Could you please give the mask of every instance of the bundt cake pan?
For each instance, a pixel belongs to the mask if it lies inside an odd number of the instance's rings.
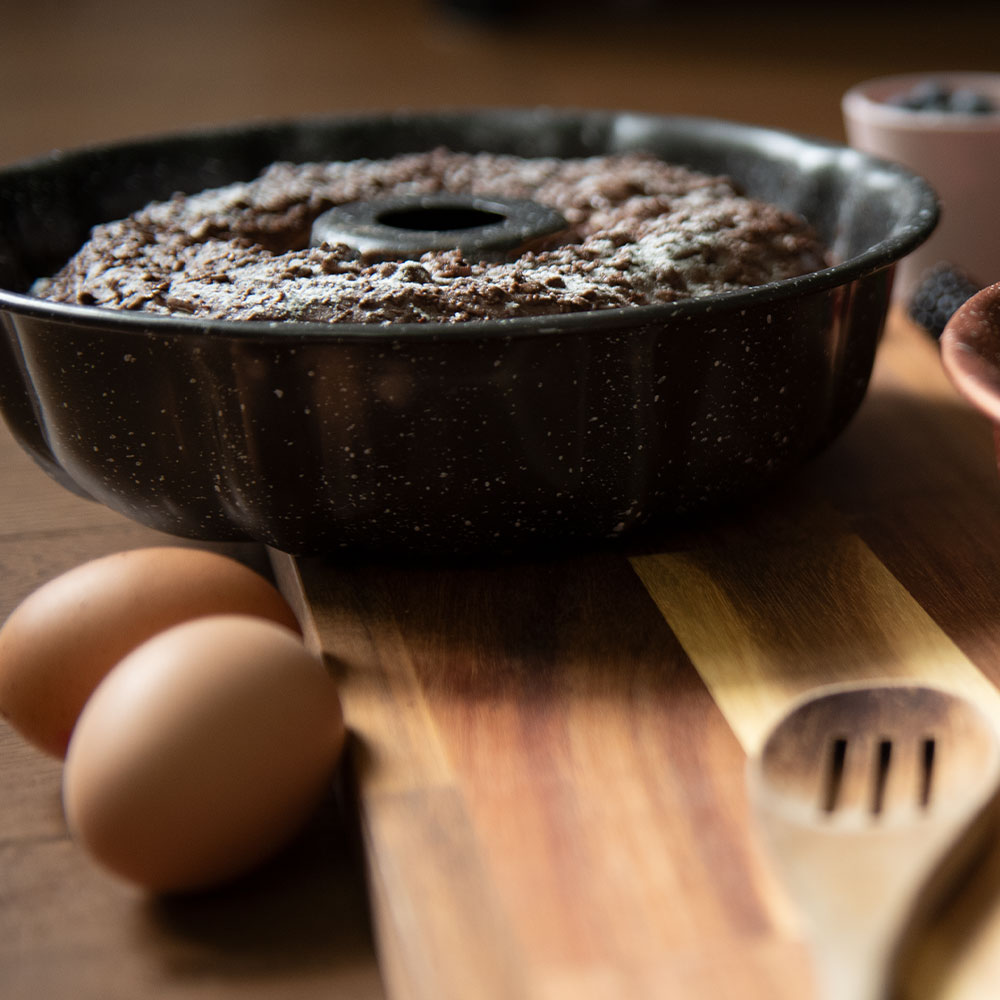
[[[903,169],[837,145],[757,127],[712,120],[613,112],[484,110],[340,116],[209,130],[60,154],[0,171],[0,400],[6,421],[22,446],[64,486],[156,529],[204,540],[251,539],[300,555],[343,551],[432,555],[528,551],[625,539],[688,514],[742,501],[797,467],[833,439],[855,412],[865,393],[889,301],[894,263],[927,238],[937,221],[937,199],[926,183]],[[375,326],[203,321],[46,302],[27,294],[33,279],[53,273],[79,248],[94,224],[125,216],[151,200],[252,178],[271,162],[390,156],[437,147],[565,157],[643,150],[706,172],[731,175],[748,193],[799,212],[814,224],[838,262],[815,273],[746,290],[664,305],[466,323]]]

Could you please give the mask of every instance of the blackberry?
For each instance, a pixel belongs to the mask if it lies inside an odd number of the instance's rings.
[[[949,110],[961,113],[974,114],[987,114],[998,110],[995,104],[988,96],[969,89],[956,89],[951,93],[949,101]]]
[[[962,304],[983,287],[958,268],[942,261],[922,275],[909,302],[907,311],[910,318],[934,337],[939,338],[947,322]]]
[[[918,82],[906,91],[892,95],[886,99],[886,103],[910,110],[920,111],[937,110],[947,110],[950,93],[949,88],[932,78]]]
[[[998,111],[996,103],[987,95],[965,88],[951,88],[939,81],[932,79],[926,79],[915,84],[906,91],[892,95],[886,99],[885,103],[908,110],[949,112],[967,114],[988,114]]]

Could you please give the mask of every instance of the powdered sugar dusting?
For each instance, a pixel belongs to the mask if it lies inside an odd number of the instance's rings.
[[[728,179],[697,173],[644,154],[564,159],[457,153],[441,149],[389,159],[314,164],[274,164],[257,179],[150,205],[126,219],[96,227],[88,244],[53,278],[36,282],[35,294],[54,300],[203,318],[370,323],[459,321],[512,316],[555,314],[629,305],[663,303],[756,285],[812,271],[826,264],[824,249],[803,220],[772,205],[741,196]],[[570,229],[510,261],[468,262],[456,251],[424,254],[418,261],[371,261],[343,244],[308,247],[311,221],[332,206],[359,199],[442,191],[532,199],[561,211]]]

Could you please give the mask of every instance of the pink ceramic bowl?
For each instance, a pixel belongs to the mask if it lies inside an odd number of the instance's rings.
[[[946,372],[961,394],[992,421],[998,453],[1000,457],[1000,282],[982,290],[961,306],[948,323],[941,337],[942,362]]]
[[[1000,217],[1000,110],[983,114],[948,111],[909,110],[887,102],[890,97],[911,91],[914,86],[931,80],[948,89],[979,93],[1000,107],[1000,73],[928,72],[874,79],[854,86],[843,96],[842,106],[848,142],[860,151],[899,163],[926,179],[936,191],[942,203],[941,222],[932,238],[901,262],[897,271],[893,297],[907,303],[922,275],[940,262],[962,270],[982,286],[1000,280],[1000,228],[983,221]]]

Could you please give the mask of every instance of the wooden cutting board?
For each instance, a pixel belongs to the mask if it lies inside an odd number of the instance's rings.
[[[1000,496],[989,426],[956,397],[940,370],[936,345],[896,315],[883,343],[870,396],[845,435],[790,483],[742,515],[644,551],[490,566],[431,568],[372,566],[274,555],[277,576],[302,613],[309,641],[326,656],[342,685],[380,961],[392,1000],[645,1000],[655,998],[798,1000],[813,995],[808,958],[795,915],[760,854],[744,790],[745,758],[794,695],[819,684],[846,679],[909,677],[960,688],[1000,715]],[[935,928],[909,978],[908,997],[994,998],[1000,965],[1000,850]]]

